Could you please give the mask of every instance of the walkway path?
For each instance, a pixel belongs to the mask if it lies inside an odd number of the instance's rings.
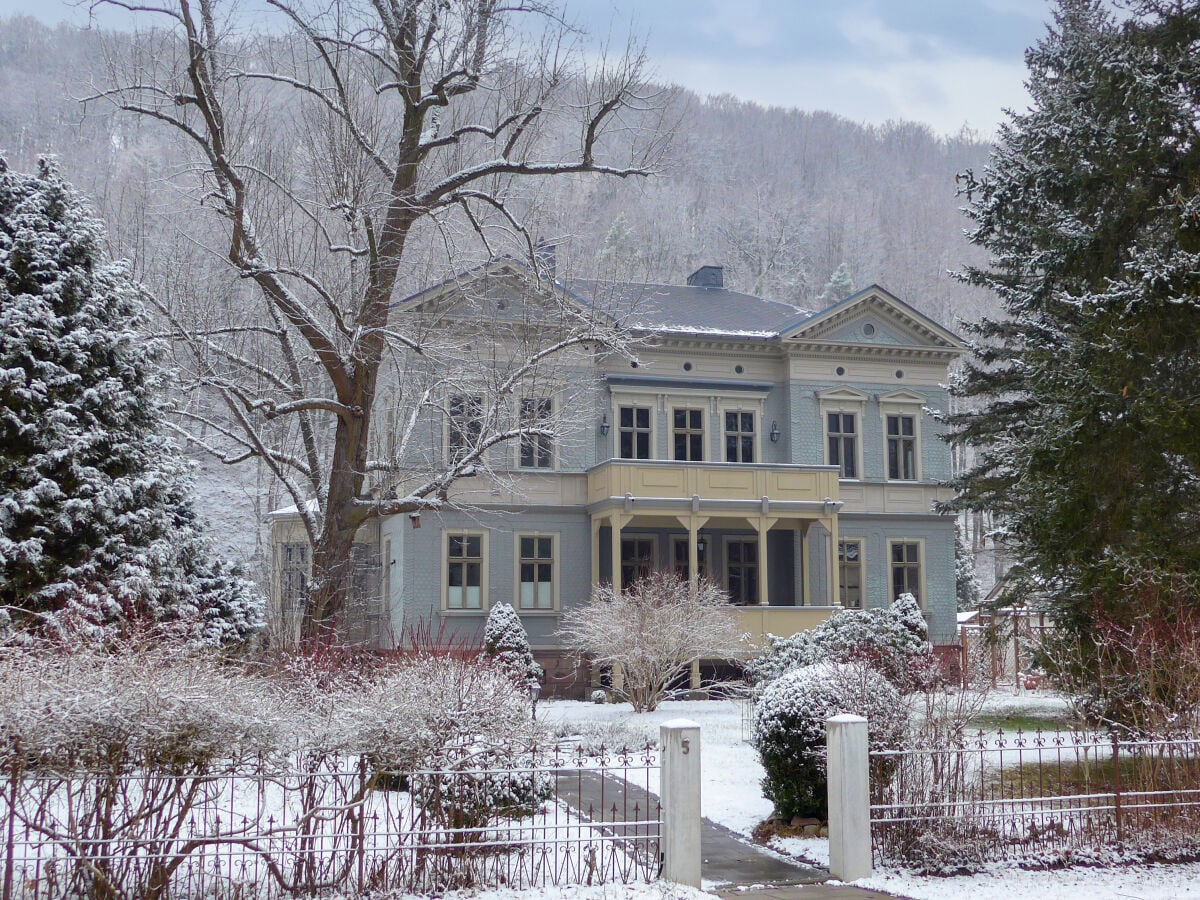
[[[701,872],[705,887],[721,896],[743,900],[872,900],[878,898],[896,900],[895,896],[852,886],[824,884],[830,876],[827,871],[779,857],[749,843],[730,830],[703,818],[701,836],[702,862]],[[580,797],[570,799],[581,808],[632,810],[635,806],[641,810],[657,809],[659,801],[655,795],[611,775],[600,776],[589,772],[582,780]]]

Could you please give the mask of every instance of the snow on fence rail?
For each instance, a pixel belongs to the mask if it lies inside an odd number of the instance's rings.
[[[656,759],[653,747],[584,753],[581,748],[555,747],[504,753],[505,766],[494,753],[462,747],[442,770],[395,772],[376,767],[370,755],[275,758],[214,773],[219,764],[173,766],[165,760],[142,760],[119,771],[40,766],[33,760],[4,768],[0,794],[1,900],[48,900],[77,896],[155,900],[195,896],[263,900],[333,891],[352,893],[391,889],[432,893],[460,887],[507,885],[515,888],[653,880],[659,875],[661,806],[649,790]]]
[[[1200,850],[1200,735],[1186,733],[1122,740],[1117,735],[1086,731],[1018,733],[1014,735],[996,734],[959,735],[938,746],[872,752],[871,817],[872,842],[879,858],[932,871],[968,868],[1001,858],[1051,862],[1076,854],[1108,850],[1163,857],[1196,857]]]

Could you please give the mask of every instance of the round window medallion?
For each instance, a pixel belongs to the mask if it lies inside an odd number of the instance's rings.
[[[904,374],[902,370],[896,370],[896,378],[901,379],[903,378]]]
[[[836,374],[839,376],[845,376],[845,368],[840,366],[836,368]]]
[[[631,368],[637,369],[639,366],[638,362],[634,361],[630,362]]]
[[[863,333],[868,336],[874,335],[875,331],[875,326],[870,323],[866,323],[863,327]]]
[[[691,371],[693,367],[691,362],[684,362],[683,367],[684,371]]]
[[[742,374],[744,371],[744,367],[740,364],[735,366],[735,374]]]

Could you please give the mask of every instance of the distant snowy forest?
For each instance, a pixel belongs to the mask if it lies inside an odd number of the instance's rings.
[[[766,108],[725,96],[702,98],[680,88],[663,88],[660,100],[674,129],[661,176],[639,182],[583,176],[543,180],[524,200],[544,239],[557,245],[558,266],[574,275],[678,283],[702,264],[724,264],[727,286],[815,310],[869,283],[878,283],[951,328],[995,309],[991,295],[957,282],[947,272],[982,259],[963,239],[962,198],[956,197],[956,174],[985,166],[991,144],[971,133],[942,138],[919,123],[898,122],[879,127],[856,124],[832,113]],[[113,255],[130,259],[137,274],[179,272],[196,279],[215,264],[206,250],[182,239],[173,225],[196,201],[175,182],[181,171],[169,131],[117,110],[103,98],[80,102],[110,84],[109,66],[135,64],[139,55],[165,51],[144,37],[67,26],[49,27],[29,17],[0,18],[0,150],[14,169],[32,171],[40,154],[57,155],[62,176],[91,198],[108,225]],[[248,468],[241,479],[210,478],[202,502],[228,548],[252,556],[259,518],[280,498]],[[397,297],[445,276],[447,263],[435,250],[438,235],[429,234],[427,263],[404,272]],[[300,116],[282,104],[261,111],[275,129],[306,128]],[[543,140],[570,140],[550,131]]]

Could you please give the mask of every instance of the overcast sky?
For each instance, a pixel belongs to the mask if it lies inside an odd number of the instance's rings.
[[[728,94],[769,105],[828,110],[856,121],[880,123],[892,118],[922,121],[941,133],[956,133],[964,124],[988,136],[993,133],[1005,107],[1025,108],[1023,49],[1043,35],[1050,8],[1049,0],[564,0],[568,16],[596,35],[638,33],[646,36],[649,55],[660,80],[682,84],[702,94]],[[87,22],[87,9],[63,0],[0,0],[0,14],[23,12],[48,21]]]

